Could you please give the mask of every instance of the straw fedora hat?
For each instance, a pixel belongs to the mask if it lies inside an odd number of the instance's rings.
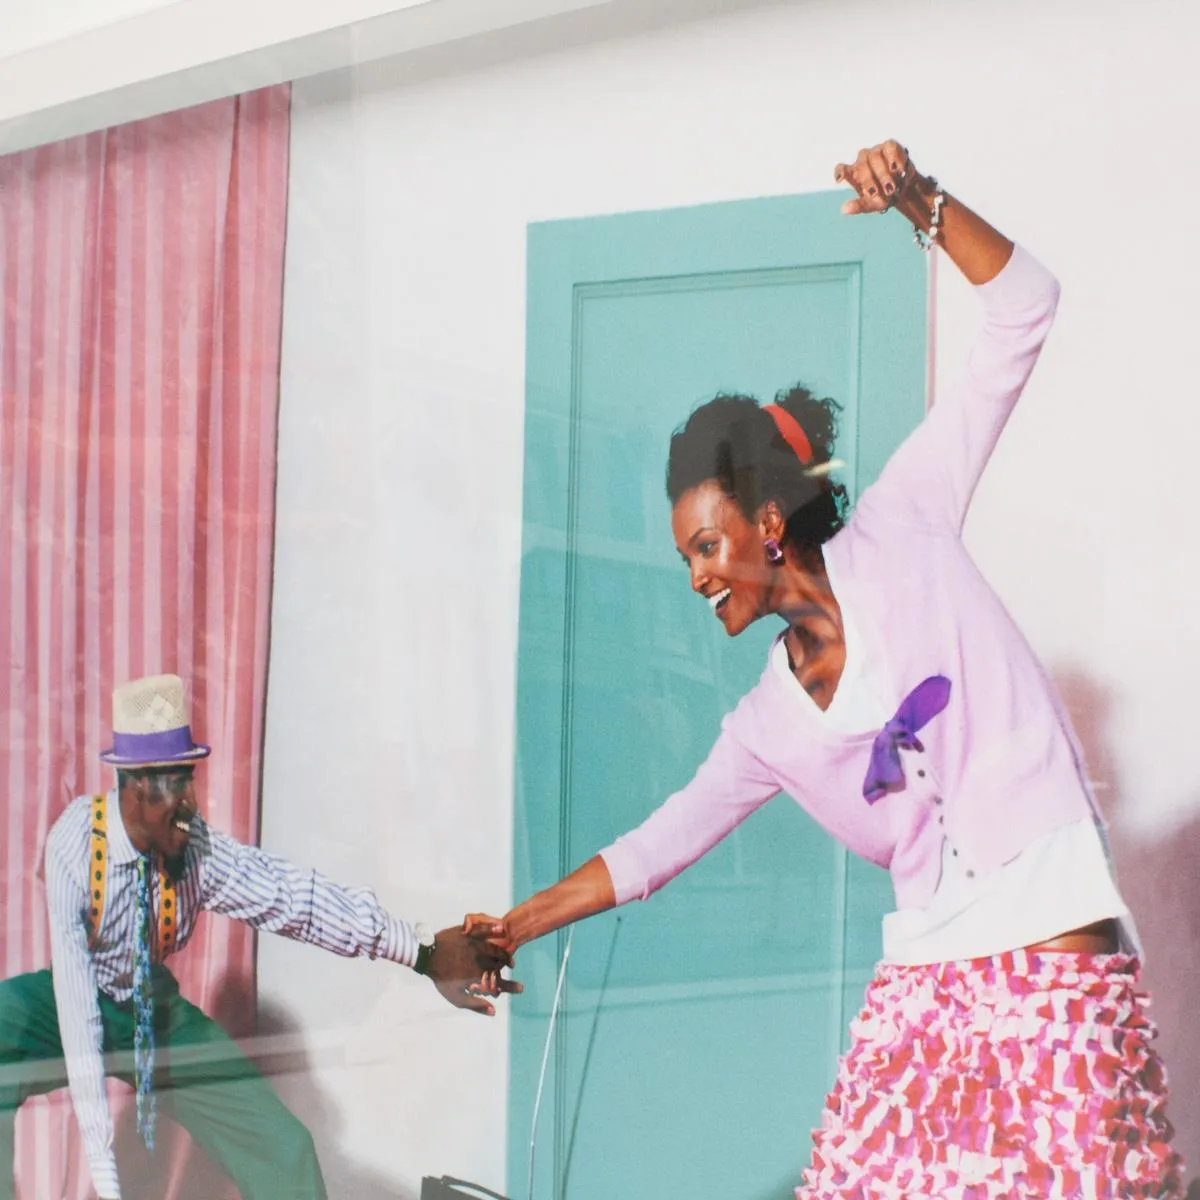
[[[134,680],[116,688],[113,693],[113,746],[100,755],[103,762],[119,767],[165,767],[191,763],[208,756],[211,747],[193,742],[182,681],[176,675],[159,675]]]

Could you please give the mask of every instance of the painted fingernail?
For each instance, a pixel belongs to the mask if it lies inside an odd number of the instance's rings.
[[[884,187],[885,192],[889,194],[895,190],[894,185],[889,181]]]

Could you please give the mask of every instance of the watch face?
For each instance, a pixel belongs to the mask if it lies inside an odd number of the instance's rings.
[[[435,943],[435,938],[434,931],[428,926],[422,923],[417,923],[413,928],[419,945],[426,947],[432,947]]]

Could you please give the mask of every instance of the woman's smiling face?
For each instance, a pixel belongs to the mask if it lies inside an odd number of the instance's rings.
[[[768,564],[764,548],[765,531],[746,517],[735,500],[726,494],[715,480],[709,480],[683,493],[672,509],[672,529],[677,548],[690,570],[692,588],[707,599],[730,636],[736,636],[767,611],[773,568]]]

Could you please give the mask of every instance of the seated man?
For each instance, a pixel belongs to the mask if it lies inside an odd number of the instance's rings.
[[[152,1149],[157,1098],[248,1198],[275,1197],[304,1200],[326,1196],[311,1137],[217,1024],[182,997],[163,960],[186,945],[201,910],[220,912],[251,925],[343,955],[389,959],[427,975],[450,1004],[491,1015],[494,1010],[472,983],[502,965],[495,952],[454,927],[435,934],[390,916],[369,889],[343,887],[208,827],[197,811],[192,771],[210,748],[193,743],[180,678],[168,675],[135,680],[113,693],[113,746],[100,757],[117,768],[117,786],[105,796],[79,797],[69,805],[48,835],[46,865],[53,968],[0,982],[0,1198],[13,1196],[14,1117],[24,1098],[62,1086],[56,1071],[30,1070],[37,1060],[62,1060],[96,1189],[104,1200],[120,1197],[102,1054],[116,1055],[106,1069],[136,1087],[138,1130]],[[200,1045],[205,1049],[176,1055],[176,1047]],[[505,980],[497,990],[517,991],[520,985]],[[155,1046],[165,1051],[155,1072]]]

